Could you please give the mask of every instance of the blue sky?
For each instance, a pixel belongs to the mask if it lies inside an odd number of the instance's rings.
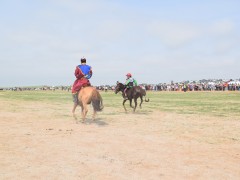
[[[188,80],[196,80],[206,78],[216,78],[231,79],[240,78],[239,70],[240,66],[240,0],[206,0],[200,1],[180,0],[161,1],[155,0],[144,1],[128,0],[117,1],[105,0],[90,0],[86,1],[76,0],[21,0],[1,0],[0,5],[0,40],[0,86],[59,85],[71,85],[75,79],[73,73],[82,56],[87,57],[87,63],[92,66],[94,74],[90,82],[94,85],[115,84],[116,80],[124,82],[126,73],[131,72],[139,83],[155,83]]]

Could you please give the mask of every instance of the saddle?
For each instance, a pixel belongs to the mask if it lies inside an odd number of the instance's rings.
[[[82,88],[86,87],[91,86],[91,83],[85,83],[87,84],[83,84]]]

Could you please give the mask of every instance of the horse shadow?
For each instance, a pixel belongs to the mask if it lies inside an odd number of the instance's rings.
[[[135,112],[133,111],[128,111],[119,113],[121,114],[124,115],[122,114],[131,115],[148,115],[152,113],[152,111],[141,111],[140,110],[136,111]]]
[[[109,124],[107,123],[100,118],[98,118],[94,120],[93,120],[89,118],[90,119],[86,118],[88,119],[85,119],[85,121],[81,123],[88,125],[94,124],[98,126],[106,126]]]

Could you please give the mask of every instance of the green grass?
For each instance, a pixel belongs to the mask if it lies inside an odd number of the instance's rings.
[[[150,102],[143,102],[143,109],[138,111],[146,112],[159,111],[173,112],[183,114],[200,114],[216,116],[233,117],[240,117],[240,92],[180,92],[151,92],[147,92],[147,96],[150,100]],[[2,91],[0,94],[0,102],[4,100],[13,101],[30,101],[34,102],[37,101],[49,103],[71,103],[72,97],[70,92],[62,91]],[[115,94],[112,92],[101,92],[103,99],[105,108],[122,108],[122,98],[120,94]],[[129,108],[129,102],[126,102],[126,107]]]
[[[147,93],[151,100],[150,107],[154,108],[158,108],[163,111],[168,111],[185,114],[202,114],[220,116],[240,116],[240,92],[189,92],[185,93],[177,92],[163,92],[157,93],[151,92],[153,93]]]
[[[0,92],[0,99],[20,101],[35,101],[52,102],[64,102],[72,100],[72,98],[71,93],[68,93],[64,91],[2,91],[4,92]]]

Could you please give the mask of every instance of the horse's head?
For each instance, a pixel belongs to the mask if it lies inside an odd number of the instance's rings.
[[[123,83],[118,83],[116,87],[115,88],[115,93],[116,95],[119,91],[123,91],[125,89],[125,85],[121,84]]]

